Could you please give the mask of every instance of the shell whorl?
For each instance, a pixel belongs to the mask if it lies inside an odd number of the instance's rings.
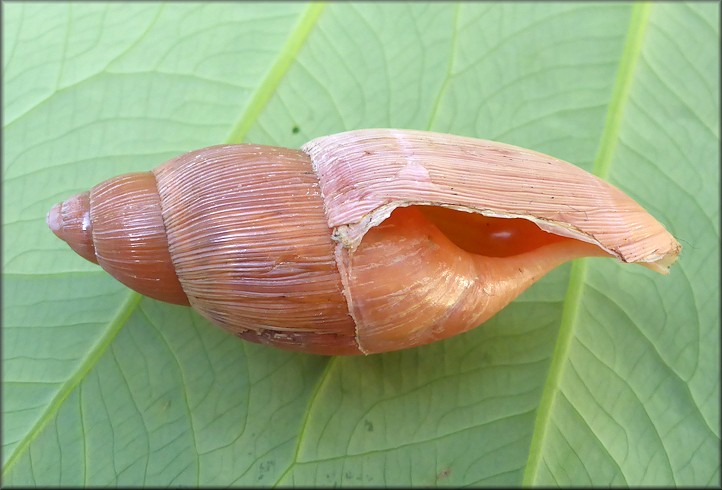
[[[249,340],[293,346],[297,349],[325,353],[358,353],[355,326],[348,310],[334,256],[334,243],[327,225],[317,180],[308,155],[298,150],[254,145],[221,145],[188,153],[155,169],[171,254],[178,275],[192,306],[211,321]]]

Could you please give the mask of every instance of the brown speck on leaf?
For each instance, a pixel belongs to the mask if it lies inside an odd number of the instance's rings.
[[[447,467],[438,473],[437,476],[436,481],[438,482],[443,480],[449,477],[451,473],[451,468]]]

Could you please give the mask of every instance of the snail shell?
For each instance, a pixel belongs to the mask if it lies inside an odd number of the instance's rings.
[[[609,256],[666,273],[682,248],[660,223],[620,190],[573,165],[539,153],[495,142],[423,131],[378,129],[352,131],[314,139],[299,150],[245,144],[216,146],[186,153],[148,172],[121,175],[54,206],[47,215],[48,226],[80,255],[98,264],[124,284],[145,295],[171,303],[191,305],[207,319],[245,339],[289,349],[324,354],[364,354],[396,350],[425,344],[466,331],[486,321],[551,269],[571,259],[586,256]]]

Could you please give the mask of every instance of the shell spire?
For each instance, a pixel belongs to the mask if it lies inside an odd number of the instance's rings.
[[[124,175],[108,180],[94,187],[88,192],[82,193],[52,207],[46,218],[48,226],[77,253],[88,260],[99,265],[125,285],[149,297],[176,304],[189,305],[188,300],[179,282],[168,250],[168,246],[155,179],[151,172]]]

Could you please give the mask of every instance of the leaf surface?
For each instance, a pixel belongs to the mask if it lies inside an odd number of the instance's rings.
[[[450,485],[720,485],[719,152],[719,4],[628,3],[234,4],[41,4],[3,3],[4,117],[3,132],[3,481],[5,485]],[[642,204],[680,240],[685,249],[668,277],[606,259],[587,259],[554,270],[486,324],[466,334],[425,347],[369,357],[333,358],[290,353],[240,341],[217,329],[190,310],[142,298],[76,255],[46,228],[44,216],[51,205],[116,174],[149,169],[182,152],[222,142],[249,142],[297,147],[314,137],[365,126],[426,129],[501,141],[552,154],[606,178]]]

